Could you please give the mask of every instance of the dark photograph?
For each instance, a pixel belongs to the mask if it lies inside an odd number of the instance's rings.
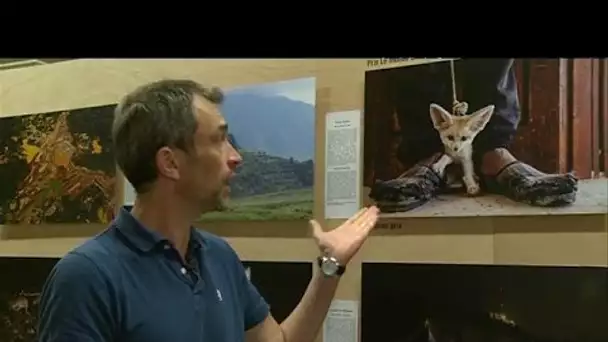
[[[2,280],[0,284],[0,342],[35,342],[36,334],[38,309],[40,294],[46,278],[58,259],[50,258],[0,258],[0,272]]]
[[[362,342],[599,342],[608,342],[608,268],[577,267],[489,266],[471,265],[398,264],[364,263],[362,277]]]
[[[303,296],[312,277],[312,264],[308,262],[252,262],[248,261],[243,263],[247,273],[251,281],[268,303],[272,314],[279,323],[288,317],[298,304]]]

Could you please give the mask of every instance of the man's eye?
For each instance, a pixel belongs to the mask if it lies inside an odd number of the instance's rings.
[[[228,134],[227,137],[228,142],[236,149],[239,150],[240,148],[233,134]]]

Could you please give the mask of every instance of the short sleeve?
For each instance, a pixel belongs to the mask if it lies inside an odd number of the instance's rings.
[[[244,268],[241,263],[242,275],[242,292],[245,298],[245,310],[244,315],[245,329],[246,331],[256,326],[264,321],[270,313],[269,306],[266,301],[252,282],[247,278]]]
[[[39,342],[103,342],[115,340],[116,320],[112,308],[114,303],[109,281],[102,275],[97,265],[87,257],[80,254],[70,253],[58,262],[49,275],[43,288],[40,303],[38,338]]]
[[[245,331],[249,330],[261,323],[269,316],[270,312],[269,305],[254,285],[247,276],[246,270],[236,252],[229,247],[232,251],[235,261],[235,267],[238,290],[241,296],[242,306],[244,310],[244,319]]]

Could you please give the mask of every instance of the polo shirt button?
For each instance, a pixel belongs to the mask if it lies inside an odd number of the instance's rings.
[[[163,248],[166,250],[169,250],[170,248],[170,246],[166,244],[166,246],[165,244]]]
[[[183,267],[182,266],[181,270],[180,270],[183,275],[186,275],[187,274],[187,270]]]

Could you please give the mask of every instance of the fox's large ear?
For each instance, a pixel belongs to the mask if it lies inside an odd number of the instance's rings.
[[[469,123],[471,131],[479,132],[483,130],[489,121],[495,110],[495,105],[489,105],[473,113],[469,117]]]
[[[430,106],[430,116],[432,120],[435,129],[440,130],[438,129],[443,129],[449,126],[453,123],[452,115],[438,104],[432,103]]]

